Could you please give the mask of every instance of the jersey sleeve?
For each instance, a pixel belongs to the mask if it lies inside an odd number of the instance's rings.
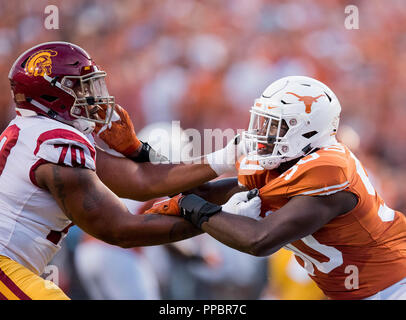
[[[313,164],[315,165],[299,167],[301,165],[292,168],[269,184],[264,186],[260,191],[261,197],[270,199],[274,198],[277,199],[282,197],[287,199],[296,196],[323,196],[332,194],[344,190],[349,187],[350,184],[346,175],[345,168],[332,164]]]
[[[287,190],[287,196],[292,197],[298,195],[319,196],[332,194],[344,190],[350,185],[342,167],[331,165],[321,165],[312,167],[297,175],[297,177],[292,177],[293,180],[289,184]]]
[[[87,168],[92,170],[96,169],[95,159],[96,153],[95,149],[91,142],[84,136],[70,130],[64,129],[56,129],[43,132],[45,133],[39,134],[36,147],[33,154],[42,161],[73,167],[78,167]]]

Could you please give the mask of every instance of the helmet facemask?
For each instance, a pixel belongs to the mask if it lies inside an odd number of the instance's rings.
[[[280,115],[267,113],[252,107],[250,121],[248,130],[243,132],[242,136],[245,150],[248,160],[259,162],[257,163],[266,169],[273,169],[279,166],[280,163],[293,159],[288,156],[290,148],[288,139],[287,138],[298,124],[297,119],[293,118],[289,119],[285,119]]]
[[[109,95],[105,80],[106,72],[102,71],[97,71],[81,76],[64,76],[61,81],[61,89],[73,96],[75,100],[70,110],[70,115],[75,118],[103,125],[109,124],[112,116],[115,104],[114,97]]]

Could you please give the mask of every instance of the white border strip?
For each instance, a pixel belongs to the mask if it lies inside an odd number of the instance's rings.
[[[321,195],[327,195],[336,192],[340,191],[348,187],[349,183],[347,180],[346,182],[345,182],[341,184],[327,187],[309,191],[299,194],[300,195],[307,195],[329,190],[339,188],[338,190],[334,190],[320,194]]]

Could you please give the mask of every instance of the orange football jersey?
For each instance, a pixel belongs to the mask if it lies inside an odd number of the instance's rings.
[[[295,253],[296,258],[326,295],[333,299],[362,299],[372,295],[388,287],[406,277],[406,218],[402,213],[388,208],[372,186],[365,170],[360,162],[345,145],[338,144],[330,147],[323,148],[303,158],[295,165],[282,174],[274,170],[265,170],[243,157],[237,164],[239,183],[250,189],[259,188],[262,202],[261,216],[265,216],[280,208],[288,202],[290,198],[298,195],[315,196],[327,195],[344,190],[351,192],[358,197],[358,203],[354,209],[333,219],[316,232],[292,243],[284,247]]]

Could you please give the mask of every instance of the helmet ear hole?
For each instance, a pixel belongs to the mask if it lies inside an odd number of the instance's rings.
[[[297,124],[297,120],[293,118],[289,120],[289,125],[292,126],[296,126]]]
[[[283,145],[281,149],[282,151],[282,152],[286,154],[289,150],[289,147],[285,145],[284,146]]]

